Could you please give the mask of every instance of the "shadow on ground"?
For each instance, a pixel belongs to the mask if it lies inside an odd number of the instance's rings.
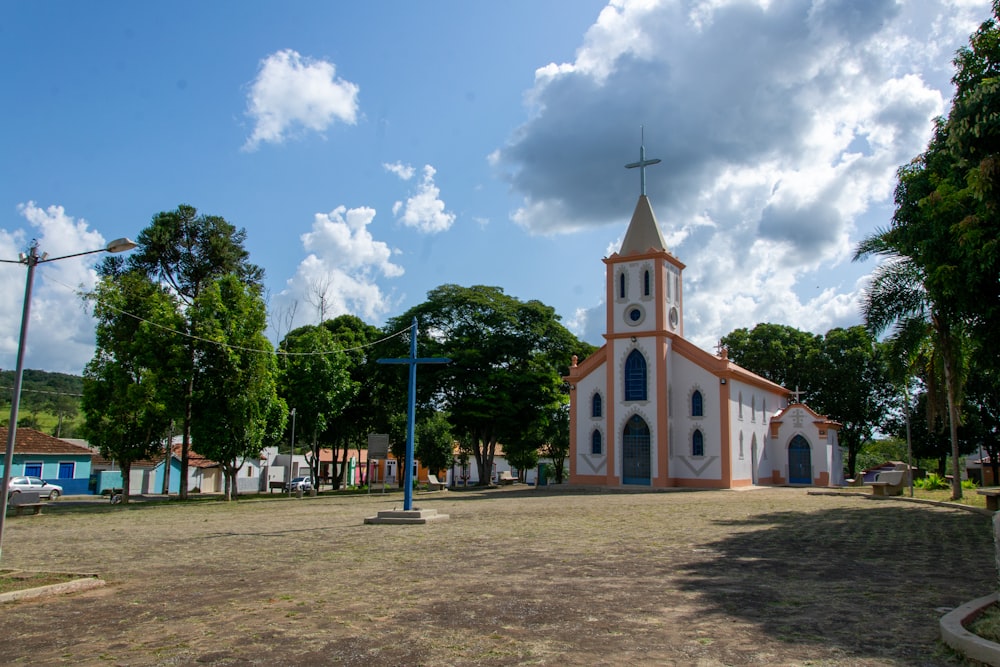
[[[854,655],[908,657],[915,664],[925,664],[927,646],[937,640],[937,621],[945,610],[991,591],[996,579],[990,523],[978,514],[890,503],[882,507],[839,508],[805,514],[786,510],[743,519],[714,522],[732,532],[729,536],[704,544],[704,556],[681,567],[681,588],[698,593],[710,608],[728,616],[738,616],[759,624],[764,632],[786,642],[817,641],[834,644]]]

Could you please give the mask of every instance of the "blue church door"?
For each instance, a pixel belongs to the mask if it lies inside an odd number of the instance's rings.
[[[789,477],[789,483],[794,484],[813,484],[811,469],[811,451],[808,443],[804,437],[800,435],[796,435],[792,440],[789,446],[788,453]]]
[[[650,485],[651,480],[650,445],[650,432],[647,424],[639,415],[633,415],[626,423],[623,434],[623,451],[622,468],[624,484]]]

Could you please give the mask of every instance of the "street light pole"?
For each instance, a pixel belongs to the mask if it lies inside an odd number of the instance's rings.
[[[288,473],[286,479],[286,484],[288,488],[288,494],[290,498],[292,494],[292,488],[291,484],[293,464],[295,434],[295,426],[296,408],[292,408],[290,412],[292,419],[291,444],[288,462]]]
[[[3,510],[0,514],[0,562],[2,562],[2,548],[6,522],[6,514],[13,457],[16,440],[17,425],[23,373],[23,365],[30,313],[31,298],[35,268],[38,264],[90,254],[104,252],[117,253],[133,249],[138,245],[126,238],[120,238],[111,242],[104,248],[51,258],[47,258],[47,252],[39,255],[37,241],[33,241],[27,254],[22,254],[18,260],[0,260],[0,262],[25,264],[27,268],[24,298],[14,381],[12,392],[10,418],[8,424],[8,434],[5,453],[2,486]]]

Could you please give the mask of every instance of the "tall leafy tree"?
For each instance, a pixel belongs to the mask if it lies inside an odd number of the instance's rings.
[[[192,318],[195,323],[194,333],[197,337],[195,390],[192,429],[195,451],[221,464],[225,479],[225,496],[228,501],[238,494],[237,474],[248,459],[258,458],[264,446],[278,438],[284,427],[287,409],[277,393],[277,369],[272,347],[264,334],[266,327],[266,310],[258,289],[247,285],[237,276],[229,274],[204,287],[192,306]]]
[[[191,307],[204,289],[220,277],[232,274],[245,284],[259,286],[263,279],[263,270],[249,261],[249,255],[244,246],[246,231],[237,228],[219,216],[199,214],[193,206],[181,205],[175,210],[156,214],[149,225],[138,235],[139,248],[128,257],[125,266],[169,287],[185,306],[186,319],[182,330],[189,332],[196,326],[190,316],[193,311]],[[188,339],[186,367],[176,367],[180,409],[183,413],[183,437],[181,459],[181,478],[187,480],[195,375],[197,371],[196,347],[193,339]],[[181,484],[181,498],[187,498],[187,484]],[[115,266],[113,257],[104,266]]]
[[[562,376],[567,374],[571,355],[588,351],[560,322],[553,309],[537,301],[524,302],[505,294],[499,287],[444,285],[430,292],[426,301],[389,323],[389,330],[405,328],[415,316],[420,326],[420,356],[441,356],[451,358],[450,364],[421,367],[418,384],[422,392],[421,401],[448,411],[451,423],[457,433],[466,434],[478,469],[480,484],[489,484],[497,442],[516,439],[562,401]]]
[[[839,442],[848,452],[848,473],[851,478],[855,476],[857,456],[887,415],[894,403],[894,388],[890,380],[882,347],[863,326],[854,326],[847,329],[837,328],[828,331],[822,339],[818,352],[814,353],[810,364],[822,382],[809,402],[814,408],[840,423]]]
[[[346,463],[352,444],[357,450],[360,461],[360,449],[370,433],[393,433],[398,430],[405,435],[406,387],[396,382],[397,376],[387,367],[377,363],[378,357],[391,355],[396,351],[378,342],[390,335],[354,316],[345,314],[324,322],[322,326],[328,330],[346,358],[348,372],[357,389],[356,395],[341,409],[327,418],[327,426],[322,438],[333,446],[335,466],[339,465],[339,485],[345,484]],[[397,436],[392,442],[402,445],[404,436]],[[403,426],[401,430],[395,427],[402,420]]]
[[[354,398],[358,390],[358,384],[350,376],[350,360],[336,343],[332,334],[323,326],[303,326],[291,332],[280,345],[281,393],[287,403],[296,409],[297,425],[299,432],[307,435],[310,446],[309,464],[314,483],[319,479],[319,453],[321,437],[327,430],[330,423]]]
[[[163,344],[162,330],[179,326],[179,317],[174,300],[164,288],[135,273],[127,273],[123,275],[103,278],[90,296],[94,304],[94,314],[97,320],[95,354],[84,370],[82,407],[85,417],[84,431],[90,442],[98,448],[103,456],[118,463],[123,474],[124,501],[128,503],[131,465],[135,462],[150,458],[159,453],[170,421],[166,390],[171,372],[171,349]]]
[[[736,363],[749,370],[789,389],[798,388],[805,392],[808,400],[822,385],[810,367],[810,361],[820,349],[822,337],[785,325],[766,323],[760,323],[750,330],[745,328],[737,329],[722,338],[721,343],[727,349],[729,358]]]
[[[899,338],[906,332],[925,328],[932,342],[935,355],[941,362],[948,408],[949,435],[953,460],[952,499],[958,499],[962,496],[958,434],[964,361],[962,357],[961,322],[935,282],[929,278],[910,242],[913,229],[906,229],[908,215],[923,215],[914,211],[907,178],[904,174],[897,189],[897,211],[894,228],[878,232],[861,242],[854,259],[864,259],[872,255],[881,255],[887,260],[876,268],[863,298],[862,310],[866,325],[876,337],[893,326]]]
[[[991,17],[971,36],[968,45],[959,50],[953,62],[956,70],[952,80],[956,87],[946,124],[944,145],[940,147],[946,167],[935,170],[935,199],[954,202],[957,212],[948,229],[952,242],[942,248],[952,254],[954,271],[947,276],[947,284],[952,288],[948,295],[969,320],[981,342],[989,342],[1000,326],[1000,2],[994,0]],[[985,345],[979,351],[979,364],[1000,373],[1000,352],[995,345]]]

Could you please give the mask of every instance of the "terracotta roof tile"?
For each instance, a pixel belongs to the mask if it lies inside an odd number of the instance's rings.
[[[14,451],[18,454],[59,454],[92,455],[91,449],[73,444],[30,428],[17,428]],[[0,437],[5,444],[7,440],[9,432],[7,427],[0,427]]]

